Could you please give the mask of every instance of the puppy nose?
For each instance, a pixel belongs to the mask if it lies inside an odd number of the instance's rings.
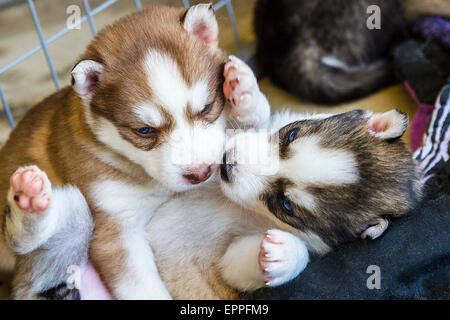
[[[212,165],[202,164],[197,167],[191,168],[188,169],[188,173],[182,176],[192,184],[198,184],[208,179],[211,175],[213,170],[212,169]]]

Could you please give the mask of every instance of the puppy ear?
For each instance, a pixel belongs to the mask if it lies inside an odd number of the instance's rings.
[[[183,26],[191,36],[195,37],[202,41],[210,47],[214,49],[218,48],[218,26],[216,18],[214,12],[212,4],[199,4],[189,8],[186,12],[183,21]]]
[[[408,125],[408,115],[396,109],[382,113],[376,113],[371,115],[367,121],[367,125],[370,133],[375,136],[384,140],[394,140],[400,138],[404,134],[407,129]]]
[[[91,60],[82,60],[74,67],[71,73],[72,77],[72,84],[74,89],[83,100],[88,101],[92,96],[94,90],[98,85],[100,81],[103,71],[103,65],[95,61]]]

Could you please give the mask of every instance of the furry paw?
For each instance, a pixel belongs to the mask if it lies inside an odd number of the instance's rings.
[[[230,56],[228,61],[225,66],[224,73],[225,81],[223,85],[224,96],[229,100],[232,105],[232,115],[239,120],[247,116],[255,111],[259,89],[257,82],[252,70],[242,61],[234,56]]]
[[[261,243],[261,247],[259,255],[259,263],[266,285],[271,287],[278,286],[291,280],[296,277],[299,273],[303,271],[309,261],[309,257],[307,249],[303,241],[290,233],[274,229],[269,231],[268,230]]]
[[[379,219],[377,224],[372,226],[368,228],[361,234],[361,238],[364,239],[367,237],[372,238],[370,239],[375,239],[382,235],[389,225],[389,221],[385,219]]]
[[[15,202],[20,209],[30,213],[45,211],[50,205],[51,191],[51,185],[46,174],[36,166],[28,166],[26,167],[21,167],[12,175],[10,183],[13,194],[13,198]]]

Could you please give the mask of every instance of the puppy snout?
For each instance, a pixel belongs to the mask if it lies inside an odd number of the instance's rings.
[[[194,184],[198,184],[207,180],[211,175],[213,171],[212,165],[202,164],[198,166],[193,168],[188,169],[188,173],[183,175],[183,176],[189,183]]]

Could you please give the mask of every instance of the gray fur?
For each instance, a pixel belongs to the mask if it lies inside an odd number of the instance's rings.
[[[391,47],[405,35],[405,25],[400,1],[396,0],[268,0],[258,0],[255,11],[255,30],[257,37],[257,53],[258,61],[263,70],[274,82],[302,98],[321,103],[335,103],[363,96],[389,83],[394,78],[390,61]],[[381,29],[368,29],[366,23],[369,16],[366,10],[371,4],[380,7]],[[328,63],[332,59],[337,63]]]
[[[87,263],[89,243],[94,224],[87,204],[83,196],[77,188],[69,186],[61,189],[57,188],[53,189],[52,205],[53,211],[49,214],[56,214],[60,215],[57,228],[52,236],[41,246],[29,253],[22,255],[18,255],[15,270],[15,274],[13,282],[13,297],[16,299],[40,299],[51,298],[42,294],[47,291],[65,284],[69,277],[68,268],[72,265],[79,266],[81,271],[86,267]]]

